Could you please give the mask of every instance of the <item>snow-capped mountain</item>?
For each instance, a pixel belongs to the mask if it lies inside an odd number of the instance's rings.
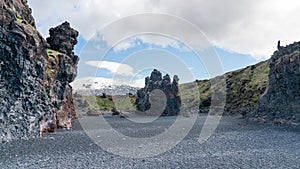
[[[138,86],[142,86],[139,81],[135,81],[128,84],[123,81],[113,79],[97,77],[96,78],[92,77],[88,77],[86,78],[80,78],[75,80],[72,84],[74,91],[74,93],[81,95],[101,95],[104,93],[108,95],[125,95],[129,93],[134,94],[135,94],[140,87]]]

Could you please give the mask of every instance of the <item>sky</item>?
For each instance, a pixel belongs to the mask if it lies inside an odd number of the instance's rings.
[[[178,75],[182,84],[197,79],[207,79],[222,73],[238,69],[268,59],[276,49],[278,39],[283,46],[300,40],[299,20],[300,16],[300,1],[294,0],[192,0],[185,1],[179,0],[128,0],[124,1],[114,0],[29,0],[36,23],[38,29],[45,38],[49,36],[48,32],[49,28],[54,27],[65,21],[69,21],[72,27],[79,31],[78,43],[75,47],[75,52],[80,58],[78,69],[78,76],[75,81],[80,85],[94,80],[104,85],[111,83],[116,84],[125,84],[141,87],[144,83],[143,79],[155,68],[171,75]]]

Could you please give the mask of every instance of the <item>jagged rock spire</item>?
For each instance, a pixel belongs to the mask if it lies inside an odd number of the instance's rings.
[[[163,78],[161,72],[155,69],[154,69],[151,74],[150,78],[146,76],[145,83],[145,87],[139,90],[138,89],[136,102],[137,104],[137,110],[145,112],[151,108],[151,105],[149,101],[149,95],[153,90],[157,89],[161,90],[165,94],[167,101],[165,110],[163,110],[162,115],[178,115],[180,111],[181,103],[181,99],[178,93],[178,83],[179,79],[177,75],[175,75],[172,83],[170,77],[167,73]]]

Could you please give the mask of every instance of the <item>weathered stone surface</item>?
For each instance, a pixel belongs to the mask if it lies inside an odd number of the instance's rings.
[[[70,27],[70,24],[67,22],[65,22],[60,25],[54,28],[51,28],[49,31],[50,37],[49,37],[46,39],[48,43],[49,43],[51,47],[50,48],[52,49],[68,55],[71,56],[75,55],[74,54],[73,51],[74,47],[77,43],[77,39],[76,39],[78,35],[78,31],[77,31]]]
[[[156,89],[161,90],[164,94],[166,98],[166,107],[164,111],[163,109],[162,115],[177,115],[180,111],[181,103],[181,99],[178,93],[178,83],[179,79],[177,75],[174,76],[173,81],[171,83],[171,79],[167,73],[162,79],[162,73],[157,70],[155,68],[151,74],[150,78],[148,77],[145,78],[145,87],[137,91],[137,97],[136,101],[137,105],[137,110],[145,112],[151,108],[151,104],[149,100],[149,95]],[[157,99],[161,99],[161,96],[160,98],[155,98],[157,102]]]
[[[78,32],[72,28],[71,28],[69,22],[65,22],[55,28],[51,28],[49,32],[50,36],[47,40],[51,48],[47,50],[50,63],[47,68],[46,72],[50,72],[49,79],[49,92],[55,105],[61,109],[57,113],[57,123],[58,127],[69,128],[69,123],[70,116],[73,121],[76,114],[74,105],[72,88],[69,84],[74,80],[77,75],[77,64],[79,60],[78,56],[74,55],[73,50],[75,44],[76,46],[77,40]]]
[[[30,25],[33,27],[35,27],[35,23],[34,19],[31,14],[31,10],[28,6],[27,4],[27,0],[1,0],[0,4],[1,8],[0,23],[1,28],[11,24],[11,21],[13,21],[17,19],[21,19],[25,21]]]
[[[74,117],[75,113],[73,104],[72,97],[72,90],[69,84],[76,75],[76,65],[78,61],[74,57],[64,54],[53,56],[47,54],[46,48],[50,46],[43,38],[36,29],[34,20],[31,14],[31,10],[27,5],[27,0],[4,0],[0,2],[0,95],[0,142],[20,138],[26,139],[27,138],[38,136],[43,122],[53,121],[56,125],[64,120],[57,121],[57,112],[60,108],[66,111]]]
[[[259,100],[258,108],[256,113],[260,116],[266,116],[270,120],[280,119],[284,119],[296,121],[300,121],[300,42],[296,42],[292,44],[285,47],[280,46],[278,50],[274,52],[270,60],[269,67],[270,67],[269,78],[269,84],[267,89],[263,95]]]

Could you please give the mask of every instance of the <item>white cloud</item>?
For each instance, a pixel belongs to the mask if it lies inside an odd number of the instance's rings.
[[[150,46],[154,46],[164,48],[170,47],[175,48],[182,50],[188,50],[184,45],[177,40],[173,39],[169,37],[155,35],[151,34],[146,34],[148,35],[140,35],[126,39],[117,44],[113,47],[113,50],[116,52],[125,50],[136,47],[143,44],[146,44]]]
[[[65,20],[70,21],[73,26],[80,31],[84,38],[89,39],[98,30],[104,26],[122,17],[145,12],[157,12],[175,15],[184,18],[199,27],[215,45],[226,49],[232,51],[245,54],[250,54],[257,59],[269,57],[276,48],[277,40],[281,40],[282,44],[287,44],[300,40],[300,22],[298,21],[300,17],[300,1],[296,0],[262,0],[258,1],[248,0],[239,1],[235,0],[190,0],[186,2],[179,0],[130,0],[126,1],[112,0],[52,0],[51,2],[46,0],[29,0],[29,4],[33,9],[33,13],[39,26],[38,27],[44,36],[47,36],[49,27],[54,26]],[[159,31],[163,31],[160,25],[151,25],[151,20],[148,25],[142,25],[138,22],[121,26],[118,31],[127,31],[141,27],[152,26]],[[180,31],[183,27],[179,26],[170,31]],[[170,23],[166,19],[165,23]]]
[[[153,44],[160,47],[165,48],[169,46],[175,48],[183,48],[183,47],[178,41],[171,38],[162,36],[154,35],[142,35],[144,36],[139,36],[139,38],[140,38],[142,42],[150,44]]]
[[[116,75],[118,75],[129,76],[134,75],[133,68],[130,66],[129,65],[116,62],[102,61],[86,61],[85,63],[88,65],[99,68],[107,69],[107,70]]]
[[[130,48],[133,48],[139,45],[138,41],[137,43],[137,38],[131,38],[124,40],[119,43],[115,46],[114,45],[113,49],[115,52],[126,50]]]

